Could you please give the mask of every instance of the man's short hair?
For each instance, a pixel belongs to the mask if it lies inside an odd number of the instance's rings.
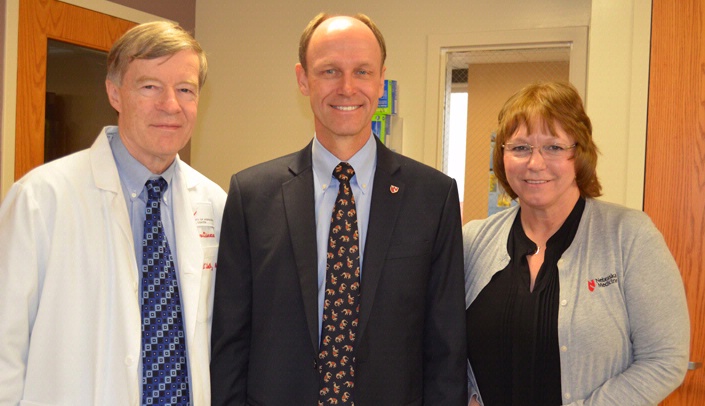
[[[129,30],[114,43],[108,55],[107,64],[107,79],[119,86],[124,75],[130,63],[137,59],[153,59],[173,55],[183,50],[193,50],[199,58],[199,89],[204,85],[207,75],[207,61],[205,53],[198,42],[186,31],[176,23],[164,21],[156,21],[138,25]]]

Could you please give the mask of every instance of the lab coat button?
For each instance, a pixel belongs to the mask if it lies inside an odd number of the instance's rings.
[[[564,300],[561,301],[561,306],[567,306],[568,302],[568,301],[564,299]]]
[[[568,348],[567,350],[567,346],[563,346],[559,349],[561,349],[561,352],[567,352]]]
[[[564,395],[564,398],[567,400],[571,399],[571,394],[568,392],[567,391]]]

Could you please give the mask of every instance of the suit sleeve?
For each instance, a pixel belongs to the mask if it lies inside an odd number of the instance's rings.
[[[467,405],[467,377],[466,370],[467,360],[466,356],[463,251],[459,201],[456,183],[452,181],[449,187],[441,217],[434,247],[434,255],[428,288],[424,344],[424,405]]]
[[[48,234],[39,208],[32,196],[31,191],[24,188],[22,184],[15,184],[0,207],[0,336],[2,340],[0,347],[0,404],[14,405],[20,402],[24,388],[30,341],[30,333],[36,317],[39,300],[40,285],[39,280],[44,261],[42,253],[47,252],[48,242]]]
[[[235,175],[231,180],[230,189],[225,206],[218,255],[217,274],[215,288],[213,321],[212,330],[211,385],[212,405],[244,405],[247,399],[247,378],[251,331],[252,285],[250,253],[247,226],[242,201],[241,188]]]

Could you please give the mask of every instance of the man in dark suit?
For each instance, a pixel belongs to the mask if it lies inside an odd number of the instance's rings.
[[[465,405],[467,401],[462,235],[456,182],[436,170],[390,151],[371,133],[371,118],[383,93],[386,51],[383,37],[372,21],[362,14],[352,17],[321,14],[312,20],[302,35],[296,74],[301,93],[309,97],[315,120],[315,138],[303,150],[245,170],[232,177],[223,222],[216,279],[211,367],[213,405],[313,405],[317,404],[396,405]]]

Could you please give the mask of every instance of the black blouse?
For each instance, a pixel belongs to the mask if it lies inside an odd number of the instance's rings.
[[[494,274],[491,280],[466,311],[468,358],[472,366],[479,390],[485,405],[558,405],[562,403],[561,394],[560,361],[557,326],[559,302],[559,281],[557,263],[574,238],[585,206],[585,200],[581,197],[562,226],[548,241],[543,263],[536,278],[534,290],[530,292],[530,274],[526,256],[535,252],[538,246],[526,236],[521,223],[519,211],[510,231],[507,247],[511,260],[505,269]]]

